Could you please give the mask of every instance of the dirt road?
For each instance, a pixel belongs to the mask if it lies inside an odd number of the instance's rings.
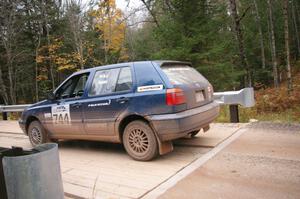
[[[207,198],[276,198],[280,199],[285,198],[300,198],[300,125],[277,124],[271,123],[255,123],[248,126],[247,131],[231,144],[202,166],[180,181],[174,186],[158,198],[163,199],[176,199],[187,198],[192,199]]]

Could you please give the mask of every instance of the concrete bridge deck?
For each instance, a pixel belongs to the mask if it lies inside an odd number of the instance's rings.
[[[220,197],[229,198],[235,197],[258,198],[300,198],[300,128],[293,126],[277,125],[266,125],[262,123],[256,124],[213,124],[208,132],[199,134],[195,139],[186,138],[175,141],[175,148],[172,153],[162,156],[150,162],[138,162],[131,159],[126,153],[122,145],[98,142],[78,141],[68,141],[60,142],[59,149],[64,189],[66,197],[75,198],[180,198],[188,197],[193,198],[216,198]],[[0,147],[20,146],[26,148],[31,148],[28,137],[23,134],[15,121],[0,121]]]

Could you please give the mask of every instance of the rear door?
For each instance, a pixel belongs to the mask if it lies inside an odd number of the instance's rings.
[[[83,105],[84,115],[84,129],[87,134],[104,135],[114,135],[114,125],[115,121],[122,112],[127,109],[130,103],[133,93],[132,94],[133,79],[132,70],[130,66],[126,66],[124,67],[116,68],[100,70],[96,71],[93,80],[89,89],[88,98]]]
[[[202,76],[198,71],[191,67],[187,65],[179,64],[174,64],[170,65],[164,66],[161,67],[164,72],[167,76],[171,83],[176,87],[182,88],[184,92],[186,97],[187,105],[187,109],[189,109],[197,107],[208,103],[212,101],[213,100],[212,96],[213,92],[212,87],[205,77]]]

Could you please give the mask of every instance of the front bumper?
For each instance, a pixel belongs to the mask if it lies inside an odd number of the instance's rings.
[[[24,121],[21,119],[20,118],[18,122],[20,127],[25,135],[27,135],[26,128],[26,126],[25,121]]]
[[[219,114],[219,104],[213,101],[211,103],[192,109],[177,113],[171,114],[156,115],[148,116],[148,118],[151,122],[159,137],[161,141],[166,141],[175,139],[186,136],[189,133],[195,130],[198,130],[209,125]]]

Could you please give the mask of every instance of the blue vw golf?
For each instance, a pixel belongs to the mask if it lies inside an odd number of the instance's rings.
[[[194,136],[202,129],[209,130],[209,124],[219,115],[219,106],[213,99],[213,87],[201,74],[191,67],[191,63],[174,61],[143,61],[101,66],[80,71],[73,74],[64,81],[54,92],[49,94],[48,99],[35,104],[25,110],[22,115],[19,123],[25,134],[29,136],[30,142],[35,146],[47,142],[64,139],[93,140],[122,143],[130,156],[134,159],[144,161],[151,160],[159,154],[164,154],[173,150],[172,140],[189,135]]]

